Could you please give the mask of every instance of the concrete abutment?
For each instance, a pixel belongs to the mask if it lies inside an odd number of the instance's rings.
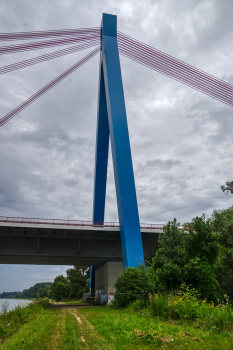
[[[95,292],[96,302],[102,303],[103,301],[103,303],[108,300],[102,300],[102,302],[101,301],[101,295],[105,296],[107,296],[102,298],[107,298],[108,295],[115,292],[116,289],[113,287],[118,277],[122,275],[124,270],[124,266],[123,262],[108,262],[103,265],[99,267],[95,270]]]

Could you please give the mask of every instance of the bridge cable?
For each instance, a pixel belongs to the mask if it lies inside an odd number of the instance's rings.
[[[67,45],[80,42],[92,40],[99,40],[100,42],[100,32],[98,32],[93,34],[91,33],[87,33],[83,35],[76,36],[65,38],[61,38],[50,40],[41,41],[26,43],[13,45],[1,46],[0,49],[0,55],[9,54],[25,51],[40,49],[43,49],[49,47],[63,45]]]
[[[43,62],[49,60],[66,55],[95,46],[99,45],[99,40],[95,40],[90,41],[82,43],[84,44],[77,45],[64,49],[52,52],[53,53],[46,54],[29,59],[18,62],[8,65],[1,67],[0,68],[0,75],[3,74],[19,69],[23,68]]]
[[[36,39],[66,36],[73,36],[82,35],[88,33],[94,33],[92,34],[100,33],[101,28],[97,27],[92,27],[94,28],[88,28],[70,29],[56,30],[42,31],[22,32],[4,33],[0,33],[0,41],[26,40]]]
[[[216,82],[220,83],[220,85],[224,84],[226,86],[232,90],[233,90],[233,86],[232,85],[210,75],[198,69],[179,60],[160,51],[138,41],[127,36],[128,38],[132,39],[132,41],[134,45],[135,46],[135,42],[139,42],[137,43],[144,45],[139,47],[145,51],[145,45],[150,51],[151,52],[146,51],[147,56],[148,55],[157,53],[156,54],[161,57],[158,59],[162,60],[163,64],[166,64],[166,60],[170,61],[170,62],[174,67],[181,64],[181,65],[185,66],[186,70],[189,74],[190,72],[190,68],[192,73],[193,72],[198,73],[202,75],[202,77],[206,78],[207,76]],[[118,33],[118,40],[120,41],[120,45],[122,44],[122,40],[123,36],[127,37],[126,36],[125,34],[121,35],[123,33]],[[133,49],[132,46],[129,48],[135,51],[135,47]],[[124,38],[123,40],[123,45],[124,43]],[[136,47],[137,50],[139,48],[137,47]]]
[[[21,104],[6,115],[0,119],[0,127],[15,116],[41,96],[61,81],[81,66],[97,54],[100,50],[100,48],[98,47],[92,51],[83,58],[53,80]]]
[[[233,87],[232,85],[217,78],[179,60],[158,50],[128,36],[118,31],[118,40],[119,52],[120,54],[161,73],[185,84],[228,105],[233,106]]]

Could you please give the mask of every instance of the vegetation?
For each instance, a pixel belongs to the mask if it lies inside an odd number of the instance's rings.
[[[9,303],[6,302],[2,304],[0,318],[0,339],[3,339],[8,337],[17,331],[23,324],[27,323],[29,319],[33,318],[40,312],[43,307],[43,306],[39,304],[31,303],[26,307],[21,307],[23,306],[19,305],[14,309],[15,310],[9,311]]]
[[[210,303],[213,302],[216,306],[219,300],[224,300],[225,296],[229,296],[229,301],[232,302],[233,296],[233,207],[224,210],[214,211],[212,217],[206,220],[204,215],[193,219],[191,223],[186,223],[182,229],[176,219],[168,223],[164,228],[158,239],[159,247],[153,260],[151,265],[143,266],[136,268],[127,268],[115,284],[116,289],[114,305],[117,307],[125,307],[138,299],[143,307],[149,301],[149,295],[159,294],[167,295],[170,293],[174,293],[184,284],[192,289],[196,291],[199,300],[205,300]]]
[[[104,349],[163,349],[171,346],[176,349],[181,349],[185,348],[201,350],[205,349],[212,350],[222,349],[227,350],[232,348],[233,335],[226,322],[221,333],[214,318],[219,315],[222,310],[218,311],[216,307],[208,307],[208,303],[203,303],[206,317],[201,325],[189,310],[186,318],[186,312],[180,312],[179,296],[168,296],[166,307],[161,308],[160,297],[155,295],[150,301],[147,307],[137,311],[137,301],[127,309],[115,309],[108,307],[63,310],[44,307],[37,303],[33,304],[26,308],[17,310],[17,315],[24,320],[17,328],[12,325],[6,327],[10,317],[6,320],[1,318],[1,326],[3,325],[8,333],[0,337],[0,349],[5,350],[26,349],[47,350]],[[158,306],[160,311],[167,308],[170,314],[157,316],[158,312]],[[190,291],[184,291],[182,299],[190,295]],[[11,321],[16,315],[16,311],[11,313]],[[190,310],[187,301],[185,309]],[[208,316],[212,323],[208,325]],[[194,300],[190,303],[198,302]]]
[[[136,312],[131,309],[114,309],[110,307],[102,307],[97,309],[95,308],[80,309],[79,313],[92,323],[90,324],[94,327],[96,340],[103,343],[104,340],[106,345],[99,346],[99,349],[164,349],[168,348],[181,349],[185,348],[190,349],[200,349],[217,350],[222,349],[227,350],[232,348],[233,335],[231,331],[227,330],[220,332],[213,326],[209,327],[199,326],[197,322],[191,322],[181,319],[164,321],[161,317],[153,316],[149,309],[143,309]],[[87,328],[85,339],[92,335],[93,329]]]
[[[52,282],[43,282],[41,283],[37,283],[33,286],[28,289],[24,289],[23,292],[4,292],[0,294],[0,298],[15,298],[15,299],[19,298],[24,299],[39,298],[43,298],[46,296],[47,296],[48,291],[51,287],[52,286]]]
[[[60,275],[56,277],[50,291],[48,296],[50,296],[54,299],[58,301],[63,299],[67,300],[78,299],[82,298],[83,294],[89,290],[90,272],[89,268],[82,266],[74,266],[74,268],[71,268],[66,271],[67,277]]]
[[[0,298],[24,298],[28,299],[32,298],[39,299],[47,297],[53,299],[57,301],[64,300],[76,300],[80,299],[83,295],[83,293],[88,292],[89,288],[90,275],[89,268],[84,266],[75,266],[66,271],[67,277],[60,275],[55,277],[54,282],[46,282],[38,283],[28,289],[23,290],[23,292],[4,292],[0,294]]]
[[[210,219],[206,220],[204,216],[195,218],[181,229],[179,224],[175,219],[166,225],[163,232],[159,236],[159,247],[151,264],[140,265],[136,268],[127,268],[116,282],[115,299],[111,307],[60,310],[49,308],[49,300],[45,298],[39,303],[35,303],[24,309],[19,308],[8,313],[3,307],[0,319],[0,339],[1,349],[90,349],[145,349],[173,347],[179,349],[185,347],[189,349],[232,349],[233,333],[233,305],[233,207],[224,210],[214,211]],[[57,276],[47,291],[47,296],[60,300],[79,299],[80,295],[86,290],[89,282],[89,270],[84,267],[77,267],[67,270],[67,277]]]
[[[181,284],[185,283],[198,290],[202,299],[207,298],[207,300],[217,302],[221,295],[215,269],[215,265],[218,258],[219,252],[218,236],[214,231],[214,226],[210,220],[205,220],[205,215],[194,218],[191,223],[187,223],[184,229],[180,230],[179,225],[175,219],[166,225],[163,233],[159,235],[159,248],[152,262],[152,268],[154,271],[154,282],[156,291],[166,291],[177,290]]]
[[[147,301],[149,293],[153,293],[153,279],[152,272],[151,268],[146,268],[145,269],[143,265],[139,265],[138,268],[134,268],[128,267],[124,272],[117,280],[115,284],[116,291],[114,295],[114,299],[113,304],[116,307],[127,307],[131,303],[137,300],[144,306]]]
[[[122,312],[135,313],[146,318],[149,325],[143,329],[135,325],[134,332],[128,328],[129,336],[133,338],[137,335],[148,344],[160,346],[175,346],[179,348],[186,345],[190,349],[229,349],[233,335],[232,329],[233,323],[233,310],[232,306],[233,294],[233,207],[224,210],[214,211],[210,219],[206,220],[204,216],[194,218],[191,223],[186,223],[182,229],[176,219],[166,225],[163,231],[159,236],[159,247],[151,264],[143,265],[133,268],[127,268],[115,283],[116,290],[115,299],[112,306]],[[211,336],[212,340],[207,340],[207,335]],[[152,319],[156,323],[151,327]],[[138,319],[138,325],[143,321]],[[123,342],[127,342],[126,337]]]
[[[233,207],[229,207],[231,208],[220,210],[215,210],[212,215],[211,219],[213,223],[215,231],[218,233],[218,239],[220,250],[215,268],[217,280],[218,280],[220,288],[222,294],[226,294],[230,296],[230,301],[233,302]]]
[[[38,303],[33,304],[23,309],[19,309],[12,311],[7,314],[7,321],[2,314],[0,321],[1,326],[5,333],[0,334],[0,349],[5,350],[23,349],[36,350],[46,349],[53,350],[61,349],[68,350],[79,349],[79,344],[81,343],[79,326],[74,315],[66,311],[53,309],[44,307]]]
[[[205,300],[200,301],[200,296],[194,289],[190,289],[184,285],[183,285],[178,293],[169,293],[168,295],[160,294],[156,294],[150,298],[147,308],[147,311],[152,315],[165,321],[172,320],[177,320],[188,321],[189,324],[195,324],[198,328],[202,328],[206,330],[225,331],[232,331],[233,315],[233,310],[231,306],[228,302],[228,297],[226,296],[224,301],[219,301],[216,307],[213,302],[209,303]],[[132,310],[138,305],[131,305]]]

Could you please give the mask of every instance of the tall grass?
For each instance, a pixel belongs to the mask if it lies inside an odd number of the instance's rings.
[[[9,310],[9,305],[2,308],[0,316],[0,340],[3,339],[17,331],[22,325],[26,323],[32,318],[42,309],[42,305],[40,305],[36,303],[31,303],[26,307],[24,307],[24,305],[17,304],[19,305],[13,310]]]
[[[200,294],[195,290],[183,285],[180,291],[176,292],[164,293],[149,295],[149,300],[145,309],[145,304],[140,299],[129,305],[128,310],[131,311],[141,311],[163,321],[179,320],[183,322],[195,322],[196,326],[206,328],[204,329],[215,331],[232,330],[233,326],[233,308],[228,302],[229,297],[224,294],[224,300],[220,301],[219,299],[216,305],[212,300],[209,304],[206,299],[202,300],[200,298]]]
[[[233,323],[233,311],[232,307],[228,302],[228,297],[226,294],[224,300],[220,301],[218,299],[218,304],[216,305],[212,302],[208,304],[206,300],[200,300],[200,296],[194,289],[190,289],[187,287],[183,287],[182,291],[176,293],[172,292],[166,295],[164,294],[156,294],[150,296],[147,310],[155,317],[160,318],[165,321],[170,320],[174,320],[193,321],[197,322],[200,326],[204,326],[209,329],[216,330],[227,330],[232,329]],[[138,308],[137,302],[135,305],[130,307]]]

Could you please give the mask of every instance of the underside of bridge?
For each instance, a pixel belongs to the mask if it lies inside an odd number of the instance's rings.
[[[53,265],[73,265],[100,266],[107,262],[123,262],[120,233],[120,228],[98,227],[91,226],[87,227],[78,226],[76,227],[56,225],[16,224],[0,223],[0,264],[30,264]],[[158,245],[158,235],[161,230],[157,229],[142,229],[142,235],[143,247],[145,259],[150,261],[154,255]]]

